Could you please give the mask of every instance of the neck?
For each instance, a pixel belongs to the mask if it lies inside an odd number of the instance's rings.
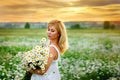
[[[50,40],[50,44],[57,45],[58,45],[58,40],[57,39],[55,40]]]

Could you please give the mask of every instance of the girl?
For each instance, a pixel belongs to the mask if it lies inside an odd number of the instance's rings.
[[[33,71],[29,71],[31,74],[32,72],[31,80],[60,80],[60,78],[61,80],[58,66],[58,62],[60,59],[60,54],[64,54],[65,52],[68,48],[68,43],[66,29],[64,24],[62,24],[64,23],[58,20],[53,20],[49,22],[47,28],[47,34],[49,41],[50,39],[50,45],[49,43],[50,47],[50,53],[49,53],[50,55],[48,59],[48,62],[46,66],[45,65],[45,69],[44,71],[37,69]]]

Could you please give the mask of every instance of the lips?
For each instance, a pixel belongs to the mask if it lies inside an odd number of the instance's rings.
[[[49,34],[48,37],[51,37]]]

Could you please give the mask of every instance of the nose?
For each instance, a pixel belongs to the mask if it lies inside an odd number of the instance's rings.
[[[50,34],[50,31],[47,31],[48,34]]]

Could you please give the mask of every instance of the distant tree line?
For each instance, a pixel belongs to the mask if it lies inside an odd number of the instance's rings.
[[[115,25],[110,23],[110,21],[104,21],[103,26],[104,29],[115,29]]]
[[[95,29],[99,28],[108,29],[113,29],[117,28],[117,26],[109,21],[105,21],[102,23],[98,24],[94,22],[95,23],[89,22],[90,23],[85,22],[87,23],[84,22],[84,24],[80,23],[71,23],[65,25],[69,27],[66,28],[73,29],[90,29],[97,28]],[[17,24],[19,23],[6,23],[2,24],[3,27],[8,28],[23,28],[27,29],[32,28],[36,28],[36,27],[37,26],[37,28],[42,28],[46,28],[46,23],[37,23],[38,24],[36,25],[36,23],[34,23],[27,22],[25,23],[20,24],[22,23]]]
[[[30,24],[31,23],[27,22],[25,24],[25,29],[29,29],[30,28]]]
[[[83,27],[79,24],[74,24],[69,27],[72,29],[86,29],[86,27]]]
[[[115,25],[109,21],[104,21],[103,24],[103,29],[115,29]],[[78,24],[73,24],[69,27],[72,29],[89,29],[86,27],[84,27],[77,23]]]
[[[24,26],[25,29],[33,28],[31,26],[32,25],[33,27],[32,23],[30,26],[30,23],[28,22],[26,22]],[[39,28],[46,28],[46,26],[44,25],[39,25]]]

